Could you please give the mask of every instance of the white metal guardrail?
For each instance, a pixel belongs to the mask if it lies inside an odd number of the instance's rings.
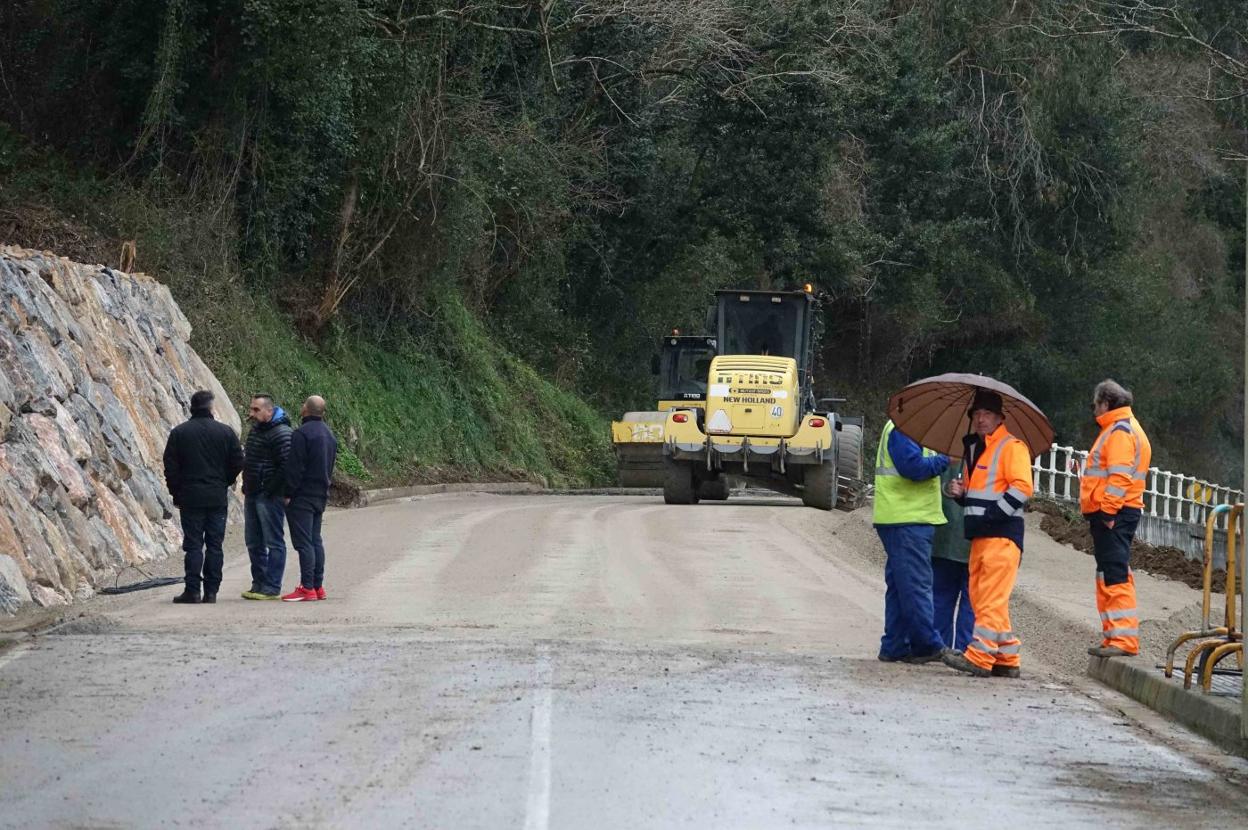
[[[1202,479],[1153,467],[1149,470],[1144,496],[1144,516],[1156,520],[1150,525],[1191,525],[1191,533],[1168,533],[1164,539],[1141,526],[1142,537],[1155,543],[1176,544],[1181,537],[1194,538],[1202,535],[1209,511],[1213,506],[1226,503],[1234,504],[1243,501],[1243,491],[1216,484]],[[1033,482],[1036,495],[1077,504],[1079,500],[1079,477],[1089,452],[1055,444],[1033,462]],[[1200,545],[1180,544],[1189,554],[1200,555]],[[1216,521],[1215,528],[1225,531],[1228,517],[1223,513]]]

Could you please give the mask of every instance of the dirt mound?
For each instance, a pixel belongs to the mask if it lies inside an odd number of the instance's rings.
[[[362,487],[353,480],[335,473],[332,480],[329,495],[329,504],[338,507],[357,507],[365,503]]]
[[[1203,563],[1189,558],[1182,550],[1167,546],[1156,546],[1136,540],[1132,544],[1131,565],[1133,569],[1181,582],[1197,590],[1203,589]],[[1089,554],[1093,552],[1093,543],[1087,522],[1081,515],[1058,503],[1042,500],[1034,500],[1030,505],[1031,509],[1043,514],[1041,528],[1055,540]],[[1225,571],[1214,568],[1212,582],[1213,592],[1225,593]]]

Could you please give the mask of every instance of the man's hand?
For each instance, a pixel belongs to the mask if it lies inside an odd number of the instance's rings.
[[[966,489],[963,482],[960,478],[956,478],[949,481],[946,487],[946,493],[951,497],[957,499],[965,495]]]
[[[291,497],[285,497],[283,500],[286,507],[290,505],[291,501]]]
[[[1116,520],[1111,518],[1104,522],[1107,529],[1113,529]]]

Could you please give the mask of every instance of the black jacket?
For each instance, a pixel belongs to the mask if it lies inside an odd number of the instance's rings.
[[[320,417],[308,416],[293,434],[285,470],[286,482],[285,495],[291,499],[290,508],[299,508],[323,510],[327,502],[337,450],[337,443],[332,433]]]
[[[215,420],[210,411],[195,411],[189,420],[177,426],[170,432],[163,457],[166,482],[175,505],[180,508],[222,508],[227,506],[227,490],[234,483],[243,467],[244,459],[238,436],[230,427]]]
[[[292,431],[289,418],[281,407],[276,407],[270,422],[254,424],[248,435],[245,448],[245,466],[243,472],[243,490],[245,494],[278,497],[283,496],[285,481],[284,466],[289,453]]]

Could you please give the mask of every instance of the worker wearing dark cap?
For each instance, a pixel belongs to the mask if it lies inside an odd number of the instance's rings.
[[[978,677],[1019,677],[1021,642],[1010,624],[1009,601],[1022,555],[1024,531],[1023,508],[1033,492],[1031,458],[1027,445],[1006,430],[1002,398],[996,392],[977,390],[969,412],[974,435],[968,437],[964,471],[966,481],[955,480],[948,485],[948,493],[963,505],[965,535],[971,542],[969,569],[969,593],[975,618],[971,641],[963,652],[946,651],[941,659],[950,667]]]

